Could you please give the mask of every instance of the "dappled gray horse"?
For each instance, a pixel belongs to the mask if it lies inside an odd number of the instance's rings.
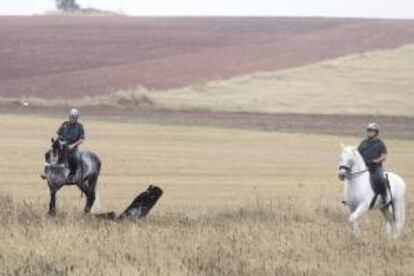
[[[96,188],[101,166],[101,161],[97,155],[88,151],[79,151],[77,158],[78,166],[76,174],[77,181],[74,183],[68,183],[67,178],[69,173],[69,169],[67,165],[68,147],[65,143],[60,140],[51,139],[52,145],[50,150],[45,153],[45,163],[44,172],[42,176],[43,179],[47,180],[50,192],[49,214],[54,215],[56,211],[56,194],[59,189],[66,185],[76,185],[86,196],[86,204],[84,208],[84,213],[89,213],[96,198]]]

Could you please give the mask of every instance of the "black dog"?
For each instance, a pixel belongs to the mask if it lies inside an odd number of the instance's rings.
[[[162,196],[163,192],[160,188],[156,186],[150,185],[147,190],[138,195],[123,213],[119,216],[118,216],[117,220],[128,219],[140,219],[145,217],[155,205],[161,196]]]
[[[156,186],[150,185],[147,190],[139,194],[132,202],[124,212],[117,217],[115,212],[111,212],[102,214],[95,215],[96,217],[104,219],[120,221],[119,220],[131,219],[131,220],[144,218],[150,211],[155,205],[163,193],[162,189]]]

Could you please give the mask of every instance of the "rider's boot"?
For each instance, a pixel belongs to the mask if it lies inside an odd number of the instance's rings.
[[[69,183],[73,183],[73,184],[77,182],[76,172],[77,170],[77,166],[73,164],[71,165],[70,166],[70,171],[67,179]]]
[[[387,194],[388,193],[384,192],[379,195],[381,195],[382,203],[385,204],[387,203]]]
[[[386,204],[387,202],[387,190],[386,181],[384,177],[378,184],[380,188],[380,194],[382,201],[383,204]]]

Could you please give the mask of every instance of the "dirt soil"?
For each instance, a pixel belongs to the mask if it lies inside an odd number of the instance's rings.
[[[348,136],[359,136],[363,135],[365,125],[371,121],[375,121],[380,124],[386,138],[391,138],[414,139],[414,117],[390,116],[343,115],[325,115],[293,114],[270,114],[227,112],[215,112],[195,110],[191,111],[162,110],[158,109],[126,109],[103,107],[90,107],[82,112],[85,121],[88,117],[103,118],[111,120],[144,122],[162,124],[171,124],[205,126],[211,126],[231,128],[254,129],[264,131],[276,131],[321,134],[345,135]],[[0,106],[0,113],[7,113],[27,115],[33,114],[38,115],[58,116],[64,118],[66,117],[67,110],[60,107],[26,107],[15,105],[10,105],[6,106]]]
[[[345,19],[297,18],[133,18],[121,16],[96,17],[78,16],[37,16],[35,17],[0,17],[0,97],[14,97],[27,96],[51,98],[65,98],[104,94],[121,89],[134,88],[141,86],[151,89],[162,90],[227,78],[259,71],[275,70],[299,66],[352,53],[395,47],[414,42],[414,21]]]

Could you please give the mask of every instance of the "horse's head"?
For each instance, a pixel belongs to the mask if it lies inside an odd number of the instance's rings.
[[[59,186],[65,184],[67,176],[67,169],[64,164],[58,164],[54,165],[45,163],[44,170],[42,176],[43,179],[47,180],[49,186]]]
[[[66,161],[66,157],[68,149],[68,148],[67,144],[63,141],[59,139],[56,139],[52,138],[51,141],[52,145],[51,146],[49,158],[49,163],[53,165],[62,164]]]
[[[342,149],[340,156],[338,172],[338,176],[340,180],[344,181],[347,175],[347,174],[351,172],[353,165],[354,167],[355,160],[356,148],[353,146],[349,146],[341,145]]]
[[[66,143],[59,139],[51,138],[51,147],[45,154],[45,162],[44,171],[41,177],[44,179],[48,180],[49,185],[56,185],[64,182],[66,178],[66,168],[65,163],[67,158],[66,157],[68,149]]]

